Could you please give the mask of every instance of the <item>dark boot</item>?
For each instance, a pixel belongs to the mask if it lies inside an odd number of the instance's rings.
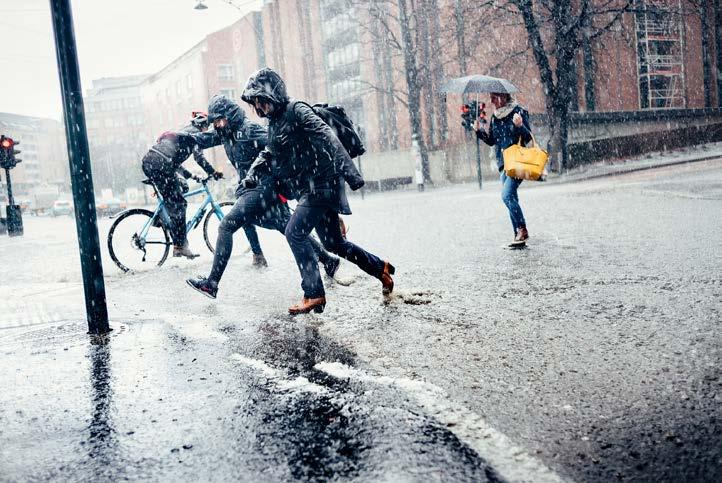
[[[187,242],[182,246],[174,245],[173,250],[173,257],[185,257],[189,259],[193,259],[199,256],[199,254],[193,253],[190,249]]]
[[[266,268],[268,265],[267,261],[262,253],[260,254],[255,254],[254,252],[253,257],[252,266],[256,268]]]
[[[340,259],[336,257],[329,257],[328,261],[323,264],[325,273],[329,278],[333,278],[338,270],[340,263]]]
[[[317,313],[322,313],[325,307],[326,301],[325,297],[313,298],[306,298],[304,297],[300,303],[293,306],[289,308],[289,314],[293,315],[304,314],[311,312],[312,310]]]
[[[395,267],[388,262],[384,262],[384,268],[382,273],[380,277],[379,277],[382,283],[382,291],[383,295],[389,295],[392,293],[394,286],[394,282],[391,276],[395,273]]]
[[[201,276],[194,279],[187,279],[186,281],[188,285],[197,291],[205,295],[210,298],[215,299],[216,297],[218,288],[217,284],[204,277]]]

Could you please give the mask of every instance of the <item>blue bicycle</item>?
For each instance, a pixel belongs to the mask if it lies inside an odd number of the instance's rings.
[[[134,271],[153,266],[161,266],[167,259],[172,243],[168,228],[170,220],[166,210],[164,200],[151,181],[146,179],[142,183],[153,186],[158,203],[154,211],[141,208],[132,208],[120,213],[109,230],[107,242],[110,255],[115,264],[124,272]],[[208,248],[213,254],[218,225],[233,205],[233,201],[216,203],[208,187],[209,177],[199,181],[201,186],[184,194],[185,199],[198,195],[205,195],[203,202],[194,215],[187,223],[186,228],[187,235],[203,222],[203,237]]]

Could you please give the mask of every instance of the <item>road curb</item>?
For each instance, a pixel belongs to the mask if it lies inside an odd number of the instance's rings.
[[[690,158],[682,160],[678,160],[651,165],[632,167],[622,170],[612,171],[604,173],[594,174],[588,176],[564,179],[563,177],[556,178],[548,184],[565,184],[603,178],[623,175],[631,173],[680,165],[688,164],[722,158],[722,153],[716,153],[718,154],[704,156],[696,158]]]

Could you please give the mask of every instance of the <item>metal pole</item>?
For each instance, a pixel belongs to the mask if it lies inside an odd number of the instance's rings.
[[[12,190],[11,180],[10,176],[10,172],[9,168],[5,168],[6,178],[7,182],[8,204],[10,206],[14,205],[14,200]]]
[[[61,86],[69,161],[81,265],[84,285],[86,309],[89,333],[94,334],[102,334],[111,331],[109,327],[98,231],[88,142],[71,7],[70,0],[50,0],[59,75]]]
[[[481,152],[480,141],[478,137],[474,131],[474,135],[476,142],[476,152],[477,174],[480,191],[482,188],[482,182],[481,159]],[[479,118],[479,95],[477,92],[476,97],[476,111],[474,114],[474,122]],[[481,128],[483,129],[483,125]]]
[[[476,154],[477,174],[480,191],[482,188],[482,183],[481,160],[481,156],[480,141],[476,135],[477,134],[474,134],[476,138]]]

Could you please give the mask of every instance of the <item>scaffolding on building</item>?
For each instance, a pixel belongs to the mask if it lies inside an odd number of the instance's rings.
[[[637,64],[639,80],[640,108],[647,109],[686,108],[684,61],[684,42],[680,0],[639,0],[635,17],[637,45]]]

